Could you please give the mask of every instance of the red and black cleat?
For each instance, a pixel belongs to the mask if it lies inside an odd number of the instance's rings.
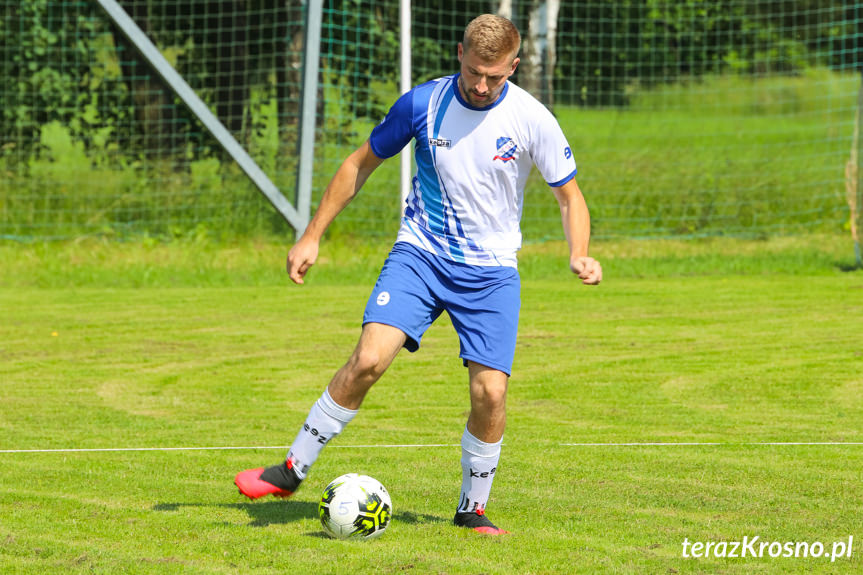
[[[269,495],[282,498],[291,496],[297,490],[301,481],[293,470],[292,460],[266,468],[259,468],[242,471],[236,475],[234,482],[242,494],[252,499],[257,499]]]
[[[456,513],[453,522],[456,526],[466,527],[480,533],[490,535],[496,535],[509,534],[509,531],[501,529],[494,525],[485,515],[484,510],[480,510],[475,512]]]

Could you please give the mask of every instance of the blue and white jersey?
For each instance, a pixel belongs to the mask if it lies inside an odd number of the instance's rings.
[[[457,86],[458,74],[419,85],[398,99],[380,124],[373,129],[370,138],[371,150],[382,159],[396,155],[411,139],[415,140],[416,170],[397,241],[405,241],[454,261],[475,265],[517,267],[516,254],[522,243],[520,224],[523,207],[523,191],[532,166],[536,165],[541,175],[550,186],[561,186],[576,175],[576,165],[570,147],[557,121],[544,105],[516,85],[508,81],[496,103],[486,108],[474,108],[463,99]]]

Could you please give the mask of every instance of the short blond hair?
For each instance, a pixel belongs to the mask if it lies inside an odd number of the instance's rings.
[[[496,62],[505,56],[510,56],[512,60],[517,56],[521,42],[521,36],[515,25],[509,19],[493,14],[483,14],[473,19],[465,29],[462,43],[465,51],[469,51],[477,56],[485,62]]]

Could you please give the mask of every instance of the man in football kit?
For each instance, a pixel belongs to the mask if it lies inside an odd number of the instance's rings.
[[[569,267],[586,285],[597,285],[603,277],[600,263],[588,256],[590,221],[588,210],[575,179],[576,165],[569,145],[555,118],[540,102],[508,80],[519,63],[520,34],[508,19],[484,14],[470,22],[458,47],[460,73],[421,84],[399,98],[363,145],[347,157],[334,175],[309,226],[287,255],[287,269],[293,282],[300,284],[317,257],[320,239],[337,214],[350,202],[374,170],[413,139],[417,169],[399,233],[366,306],[360,340],[348,361],[335,375],[318,401],[313,405],[284,462],[239,473],[234,480],[241,493],[253,499],[267,495],[286,497],[295,492],[325,445],[352,420],[371,386],[380,378],[403,347],[416,352],[424,331],[446,310],[460,339],[460,355],[469,374],[470,411],[462,437],[462,486],[454,523],[486,534],[505,534],[484,513],[499,460],[505,423],[505,399],[515,348],[520,301],[516,253],[521,246],[520,221],[525,183],[533,164],[550,186],[560,206],[563,228],[570,249]]]

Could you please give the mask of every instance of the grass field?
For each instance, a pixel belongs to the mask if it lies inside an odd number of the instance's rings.
[[[530,244],[522,252],[523,304],[504,451],[488,511],[511,536],[488,539],[449,525],[460,486],[459,441],[467,410],[466,373],[457,357],[458,342],[445,316],[430,329],[418,354],[403,353],[371,393],[356,420],[327,449],[294,500],[247,502],[231,484],[236,471],[280,460],[315,398],[355,344],[362,310],[388,245],[327,245],[306,286],[291,287],[282,270],[285,247],[267,240],[222,247],[206,241],[0,245],[0,572],[5,573],[590,573],[860,573],[863,564],[863,272],[850,270],[853,250],[845,236],[808,236],[765,240],[597,242],[592,251],[604,262],[605,281],[599,288],[583,288],[567,273],[561,243]],[[331,478],[353,470],[379,478],[393,494],[394,520],[386,535],[369,543],[338,542],[323,536],[316,514],[317,497]],[[732,542],[757,537],[762,542],[832,543],[853,540],[850,558],[808,557],[683,558],[683,542]]]

